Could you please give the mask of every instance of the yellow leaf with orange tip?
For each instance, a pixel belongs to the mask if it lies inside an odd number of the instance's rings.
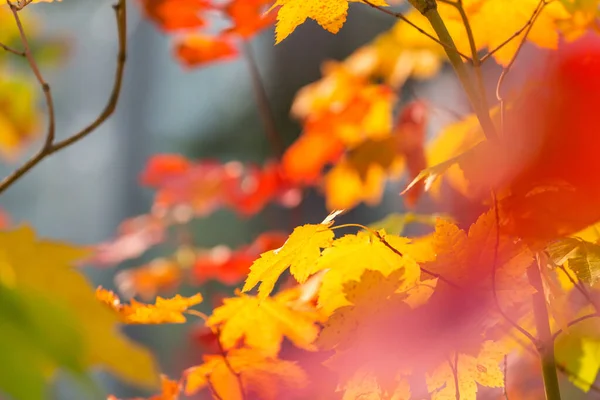
[[[177,295],[169,300],[158,296],[155,304],[145,304],[132,299],[130,304],[122,304],[117,296],[112,292],[99,287],[96,291],[96,296],[99,301],[107,305],[116,312],[124,323],[131,324],[154,324],[177,323],[182,323],[186,322],[186,318],[183,314],[189,308],[202,302],[202,297],[200,293],[188,298]]]
[[[282,247],[262,254],[260,258],[253,263],[242,291],[247,292],[260,283],[258,291],[258,297],[264,300],[272,291],[276,282],[284,271],[289,267],[291,273],[299,283],[305,282],[313,265],[319,257],[322,249],[330,246],[334,236],[333,232],[329,228],[332,222],[324,224],[307,224],[296,228]]]
[[[431,395],[431,400],[453,400],[457,398],[457,392],[455,382],[457,375],[460,399],[469,400],[476,400],[478,388],[478,384],[485,387],[498,388],[504,386],[504,374],[500,366],[505,355],[512,350],[497,342],[485,341],[482,348],[477,357],[460,353],[457,358],[458,362],[455,368],[454,363],[454,357],[451,357],[453,364],[451,368],[449,363],[444,363],[426,375],[427,386]],[[452,369],[456,369],[456,377]]]
[[[345,23],[349,6],[348,1],[361,1],[359,0],[277,0],[272,8],[281,7],[278,11],[277,17],[276,34],[276,43],[279,43],[292,33],[297,27],[305,22],[309,18],[315,21],[326,30],[334,34],[338,32]],[[373,0],[372,3],[381,6],[388,5],[382,0]]]
[[[294,309],[290,296],[297,297],[298,293],[293,290],[288,290],[274,297],[268,297],[262,300],[255,297],[242,294],[238,297],[224,299],[224,304],[216,309],[206,322],[207,326],[216,329],[220,332],[219,339],[224,349],[228,350],[234,348],[242,339],[245,346],[262,351],[264,355],[274,357],[278,354],[284,337],[288,338],[295,346],[308,350],[316,350],[312,343],[318,335],[319,329],[316,323],[320,318],[319,313]]]
[[[88,255],[89,251],[69,244],[38,239],[30,227],[21,227],[14,230],[0,232],[0,267],[3,283],[20,290],[24,290],[42,297],[46,297],[69,310],[80,325],[83,344],[83,357],[85,365],[92,367],[101,367],[131,383],[152,387],[158,384],[158,376],[152,357],[148,351],[120,334],[116,329],[119,322],[118,316],[95,298],[93,289],[81,272],[74,265]]]
[[[185,370],[185,395],[192,395],[203,389],[209,387],[220,399],[235,400],[243,400],[251,394],[257,395],[261,399],[268,400],[289,399],[299,397],[301,389],[309,383],[306,373],[294,362],[267,357],[258,350],[243,348],[230,351],[226,356],[220,355],[203,355],[204,364]],[[243,394],[240,386],[243,386]]]

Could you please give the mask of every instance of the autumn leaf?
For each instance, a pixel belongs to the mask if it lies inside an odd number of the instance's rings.
[[[218,329],[220,333],[219,338],[225,350],[233,349],[241,340],[248,347],[262,351],[267,356],[274,357],[278,355],[284,337],[288,338],[295,346],[308,350],[316,350],[312,343],[318,335],[319,330],[316,324],[320,317],[318,313],[294,309],[292,303],[288,301],[286,294],[282,292],[278,296],[261,299],[241,294],[237,297],[225,299],[223,305],[215,309],[205,324],[210,327]]]
[[[476,357],[463,354],[459,354],[457,358],[458,361],[456,367],[452,359],[448,362],[444,363],[435,369],[426,376],[426,380],[431,396],[431,400],[452,400],[457,398],[457,393],[460,393],[460,399],[469,400],[476,400],[479,385],[486,387],[496,388],[504,386],[504,374],[500,366],[500,364],[509,350],[504,348],[501,343],[486,341],[483,345],[482,349]],[[455,372],[458,380],[458,390],[456,389],[455,380]],[[452,367],[449,365],[452,361]]]
[[[381,233],[379,237],[363,231],[353,235],[347,235],[335,240],[330,248],[324,250],[321,256],[312,267],[311,273],[326,270],[319,293],[318,303],[328,315],[338,308],[349,304],[343,289],[345,284],[352,281],[358,281],[366,270],[380,271],[386,277],[394,271],[400,271],[403,280],[402,287],[406,289],[414,285],[419,276],[420,272],[415,258],[420,261],[422,257],[429,258],[431,255],[415,253],[413,251],[418,249],[412,247],[409,239]],[[383,237],[390,246],[386,244],[379,238]]]
[[[271,9],[280,6],[277,16],[276,35],[276,43],[279,43],[292,33],[296,27],[304,23],[308,17],[314,20],[325,29],[332,33],[337,33],[346,21],[349,0],[277,0]],[[372,3],[379,6],[387,6],[386,2],[382,0],[374,0]]]
[[[208,63],[217,61],[230,60],[236,57],[238,53],[236,48],[228,38],[215,37],[206,35],[195,34],[187,36],[177,43],[175,50],[178,59],[187,67],[195,67]]]
[[[203,364],[186,370],[185,394],[191,395],[208,386],[222,399],[233,400],[242,400],[246,397],[248,392],[256,394],[260,399],[269,400],[275,400],[283,398],[293,398],[298,396],[300,390],[308,384],[308,379],[305,372],[294,362],[265,357],[262,352],[251,349],[242,348],[230,351],[227,355],[205,355]],[[243,387],[244,393],[241,392],[240,381]]]
[[[186,317],[182,314],[192,306],[202,302],[202,296],[198,294],[188,298],[177,295],[173,298],[167,299],[158,296],[155,304],[145,304],[132,299],[130,304],[122,304],[118,296],[111,292],[99,286],[96,291],[96,296],[98,300],[111,308],[121,319],[123,323],[132,324],[154,324],[177,323],[182,323],[186,322]]]
[[[152,386],[157,385],[158,378],[152,358],[146,350],[127,339],[115,330],[119,320],[115,313],[97,301],[92,288],[82,274],[72,266],[87,255],[88,251],[68,244],[37,239],[29,227],[21,227],[14,230],[0,232],[0,256],[4,280],[17,289],[27,291],[35,295],[48,298],[71,313],[79,324],[83,345],[81,356],[85,365],[91,367],[103,367],[125,380],[139,385]]]
[[[211,7],[210,2],[205,0],[140,0],[145,14],[149,18],[159,25],[164,31],[172,31],[184,29],[197,28],[204,26],[205,22],[201,13]]]
[[[271,293],[279,277],[286,269],[290,268],[290,272],[299,283],[304,283],[309,276],[314,264],[321,254],[321,249],[331,246],[334,235],[330,228],[332,221],[325,224],[308,224],[295,228],[291,235],[281,248],[264,253],[252,265],[242,291],[247,292],[260,283],[257,297],[264,299]]]
[[[161,393],[151,396],[147,398],[133,398],[127,400],[178,400],[180,397],[180,393],[182,389],[180,381],[171,380],[166,375],[161,375]],[[110,395],[106,400],[119,400],[116,396]]]

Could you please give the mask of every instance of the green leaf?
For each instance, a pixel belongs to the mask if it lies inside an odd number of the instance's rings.
[[[592,285],[600,279],[600,246],[577,238],[564,238],[553,242],[548,246],[546,250],[553,262],[558,265],[563,265],[567,261],[569,267],[577,276],[580,280]]]
[[[80,327],[73,315],[50,299],[0,286],[0,352],[2,359],[0,366],[0,390],[17,399],[32,400],[44,398],[44,390],[47,379],[58,367],[68,370],[83,381],[87,379],[85,372],[84,345]]]

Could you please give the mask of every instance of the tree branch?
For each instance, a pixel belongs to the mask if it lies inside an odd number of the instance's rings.
[[[274,154],[279,159],[283,154],[284,146],[280,136],[276,128],[273,114],[270,107],[267,95],[262,78],[252,51],[251,45],[247,40],[242,40],[242,46],[244,55],[250,74],[253,88],[257,104],[265,132]]]
[[[373,3],[369,0],[363,0],[363,2],[371,7],[380,11],[386,14],[401,20],[405,22],[419,32],[432,40],[445,48],[452,49],[452,44],[446,43],[435,37],[424,30],[411,21],[400,12],[394,12]],[[463,53],[457,51],[459,55],[469,62],[472,62],[471,58]]]
[[[45,158],[82,139],[102,125],[113,113],[116,108],[120,94],[126,59],[126,49],[127,45],[126,24],[127,15],[126,10],[126,0],[119,0],[113,7],[116,14],[119,46],[116,69],[112,92],[105,108],[93,122],[82,130],[59,142],[54,143],[54,110],[49,86],[43,79],[32,56],[28,58],[30,66],[44,90],[48,104],[49,112],[49,125],[44,146],[30,159],[0,182],[0,195]],[[28,46],[17,12],[30,2],[20,4],[16,6],[7,0],[19,27],[27,54]]]
[[[536,8],[532,16],[528,22],[524,27],[525,32],[522,39],[509,63],[504,67],[498,80],[496,90],[496,97],[500,104],[500,121],[501,131],[504,131],[504,124],[505,104],[504,99],[501,93],[501,87],[503,84],[506,77],[510,71],[520,52],[525,43],[530,32],[537,18],[541,13],[548,2],[547,0],[540,0],[540,2]],[[520,34],[523,30],[520,30],[501,45],[489,53],[484,59],[493,54]]]
[[[10,47],[2,43],[0,43],[0,48],[8,52],[22,57],[26,57],[26,55],[24,51],[20,51],[13,49]]]

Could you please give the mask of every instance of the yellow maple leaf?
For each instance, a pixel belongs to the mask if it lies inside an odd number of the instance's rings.
[[[276,43],[279,43],[292,33],[297,27],[305,22],[309,18],[314,20],[321,26],[328,31],[335,34],[341,29],[346,20],[349,5],[348,1],[361,1],[359,0],[277,0],[271,9],[280,6],[277,17],[276,34]],[[384,0],[373,0],[372,3],[381,6],[387,6]]]
[[[282,273],[289,267],[291,273],[299,283],[305,282],[309,275],[313,265],[320,256],[321,248],[325,248],[331,245],[334,235],[329,228],[333,222],[322,224],[307,224],[296,228],[282,247],[262,254],[260,258],[253,263],[243,288],[241,292],[246,292],[252,289],[260,282],[258,297],[262,299],[266,298],[272,291],[276,282]]]
[[[469,400],[476,400],[477,390],[477,384],[487,387],[496,388],[504,386],[504,376],[500,364],[505,356],[510,350],[498,342],[486,341],[483,346],[477,357],[464,354],[459,354],[457,358],[458,361],[456,366],[450,366],[449,362],[444,363],[426,375],[426,382],[430,392],[432,400],[453,400],[457,398],[457,392],[455,382],[457,377],[459,389],[460,399]],[[453,369],[456,368],[456,377]]]
[[[96,291],[96,296],[98,300],[107,305],[117,313],[124,323],[131,324],[152,324],[183,323],[187,321],[183,314],[189,307],[199,304],[203,300],[200,293],[188,298],[177,295],[173,298],[167,299],[158,296],[156,300],[155,304],[145,304],[132,299],[130,304],[122,304],[117,296],[112,292],[99,287]]]
[[[323,270],[327,270],[322,278],[322,283],[319,293],[318,303],[325,313],[330,314],[339,307],[350,304],[343,291],[344,284],[351,281],[358,281],[366,270],[378,271],[387,276],[394,271],[400,271],[403,277],[402,288],[406,289],[415,285],[420,273],[416,258],[419,259],[424,255],[413,252],[418,249],[413,247],[408,239],[393,235],[386,235],[382,232],[380,233],[391,246],[400,252],[403,256],[395,252],[379,238],[366,232],[360,232],[354,235],[346,235],[334,241],[332,247],[324,250],[322,255],[313,266],[312,273]]]
[[[362,368],[357,371],[349,380],[342,385],[344,392],[342,400],[382,400],[386,399],[395,400],[410,400],[411,394],[409,382],[400,375],[395,388],[390,393],[381,386],[379,382],[376,374],[366,368]]]
[[[220,355],[203,355],[204,364],[190,368],[185,373],[185,395],[191,395],[208,386],[214,391],[219,398],[230,400],[242,400],[248,396],[248,392],[253,393],[260,393],[260,398],[266,400],[275,400],[285,398],[293,398],[297,396],[300,389],[304,388],[309,382],[306,373],[294,362],[265,357],[263,353],[257,350],[243,348],[230,351],[226,356]],[[242,393],[240,386],[243,386],[244,393]]]
[[[219,339],[225,350],[233,349],[242,338],[247,347],[260,350],[267,356],[276,356],[279,352],[283,338],[287,337],[294,345],[307,350],[315,350],[313,343],[319,333],[319,329],[316,323],[319,319],[319,313],[294,309],[290,304],[288,292],[292,292],[293,297],[298,297],[296,291],[290,290],[281,293],[273,298],[269,297],[261,300],[256,297],[242,294],[238,297],[225,299],[223,305],[215,309],[207,321],[207,326],[219,329]]]
[[[115,329],[119,321],[116,314],[96,300],[93,289],[82,274],[73,267],[75,263],[88,255],[88,251],[68,244],[37,239],[32,229],[28,227],[21,227],[11,231],[0,232],[0,262],[3,275],[10,271],[10,280],[4,280],[4,284],[9,281],[15,288],[29,291],[40,296],[45,296],[69,310],[80,324],[84,347],[85,364],[89,366],[101,366],[122,378],[133,383],[149,386],[158,385],[158,375],[152,358],[149,352],[118,333]]]

